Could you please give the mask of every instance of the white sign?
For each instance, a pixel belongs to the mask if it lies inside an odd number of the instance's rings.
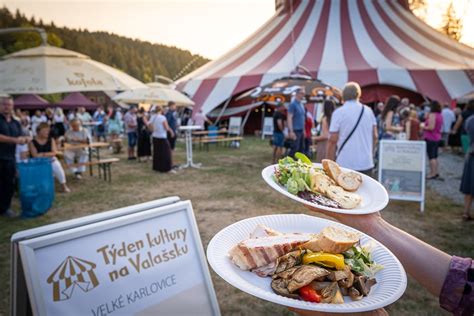
[[[399,200],[416,201],[420,202],[420,208],[422,212],[424,211],[425,177],[426,145],[424,141],[381,140],[379,151],[379,160],[378,181],[384,185],[388,192],[390,199]]]
[[[264,137],[268,135],[271,136],[273,135],[273,117],[265,117],[264,119],[264,123],[262,131],[262,139],[264,139]]]
[[[33,312],[38,315],[89,315],[94,316],[117,315],[220,315],[218,306],[190,201],[185,201],[151,209],[19,242],[19,247]]]
[[[241,131],[242,117],[238,116],[240,117],[230,117],[229,122],[228,134],[231,135],[240,135],[241,133]]]

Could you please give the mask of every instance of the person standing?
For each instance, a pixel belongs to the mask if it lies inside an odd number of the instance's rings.
[[[39,124],[43,122],[47,122],[47,119],[45,115],[44,116],[40,110],[36,110],[34,115],[31,118],[31,130],[34,136],[36,135],[36,131]]]
[[[400,98],[395,95],[391,95],[387,100],[384,108],[381,114],[381,120],[378,122],[383,125],[379,127],[379,138],[391,140],[396,139],[397,133],[403,132],[403,128],[400,124],[400,118],[398,113],[398,109],[400,105]]]
[[[273,158],[272,160],[273,164],[277,163],[283,154],[284,142],[284,132],[285,122],[286,118],[283,112],[284,112],[285,108],[283,104],[279,104],[276,108],[273,115],[273,134],[272,138],[273,154]]]
[[[409,115],[408,119],[405,124],[405,128],[407,137],[408,140],[412,141],[416,141],[420,140],[420,121],[418,120],[418,116],[416,111],[412,109],[409,113]]]
[[[97,141],[101,141],[101,137],[105,143],[106,141],[106,121],[107,117],[105,112],[103,106],[99,106],[97,110],[95,112],[93,116],[93,119],[97,124],[95,128],[95,134]]]
[[[143,107],[141,107],[138,112],[137,117],[137,125],[138,135],[137,148],[137,152],[138,162],[143,157],[148,159],[152,156],[151,151],[151,146],[150,133],[148,129],[148,120],[146,116],[146,113]]]
[[[293,100],[290,104],[288,110],[288,116],[287,120],[289,137],[292,141],[289,156],[294,157],[296,152],[302,152],[304,149],[304,137],[305,115],[305,108],[303,104],[303,100],[305,96],[305,91],[303,88],[299,88],[296,92]]]
[[[119,116],[117,111],[116,110],[112,110],[112,112],[107,120],[107,131],[109,138],[110,144],[113,149],[113,153],[117,154],[121,152],[122,145],[122,141],[120,137],[122,135],[123,131],[123,122]]]
[[[162,113],[162,109],[159,105],[155,107],[156,114],[152,116],[148,124],[148,128],[152,131],[153,143],[153,170],[161,172],[168,172],[172,170],[172,160],[171,149],[167,137],[167,133],[173,134],[172,129],[168,125],[166,118]]]
[[[348,82],[343,89],[343,96],[344,104],[333,112],[329,129],[330,134],[328,143],[327,154],[328,159],[335,160],[340,166],[361,172],[370,176],[374,165],[373,156],[377,141],[377,129],[376,120],[372,110],[367,106],[359,102],[361,94],[361,87],[355,82]]]
[[[0,96],[0,215],[10,217],[16,216],[10,207],[15,188],[16,164],[15,160],[16,146],[26,144],[31,140],[28,137],[22,136],[22,130],[20,122],[19,122],[13,118],[13,110],[14,106],[12,98],[8,96]]]
[[[450,107],[448,104],[444,104],[441,114],[443,119],[442,134],[443,145],[444,147],[448,147],[448,143],[450,132],[454,123],[456,120],[456,116],[454,112]]]
[[[67,121],[62,109],[58,107],[54,109],[53,121],[52,128],[54,140],[64,136],[66,130],[65,125]]]
[[[441,139],[441,133],[443,122],[443,118],[441,114],[441,104],[437,101],[433,101],[430,107],[430,111],[426,117],[426,120],[424,126],[424,138],[426,142],[427,153],[429,161],[430,171],[427,179],[435,179],[442,180],[439,174],[438,161],[438,152],[439,142]]]
[[[470,145],[468,153],[466,155],[460,188],[460,190],[464,195],[464,209],[463,220],[468,221],[472,220],[470,213],[470,211],[474,195],[474,116],[470,116],[465,123],[465,129],[467,134],[470,138]]]
[[[194,115],[193,124],[199,126],[203,129],[205,129],[205,123],[212,124],[212,123],[203,113],[202,109],[198,109],[200,110]]]
[[[169,140],[171,150],[174,151],[177,137],[177,117],[176,106],[175,102],[171,101],[169,102],[168,103],[168,111],[167,111],[165,116],[167,120],[168,125],[173,132],[172,134],[170,133],[167,134],[168,142]]]
[[[468,118],[474,115],[474,99],[469,100],[469,101],[464,109],[461,114],[458,118],[452,131],[451,130],[451,134],[455,134],[459,131],[461,131],[460,140],[464,151],[466,149],[468,141],[468,136],[466,132],[464,122],[466,122]]]
[[[127,112],[124,117],[125,129],[126,132],[128,137],[128,160],[134,160],[136,159],[135,152],[135,148],[137,144],[138,135],[137,132],[137,116],[136,114],[137,110],[135,106],[131,106],[129,110]]]
[[[76,118],[70,121],[70,128],[65,134],[65,143],[71,145],[85,145],[90,143],[90,135],[87,129],[83,128],[80,120]],[[75,164],[77,159],[77,163],[82,164],[86,163],[89,159],[88,148],[83,148],[67,149],[67,145],[64,151],[64,157],[66,164],[71,165]],[[73,173],[78,180],[82,179],[82,175],[86,170],[86,165],[82,165],[78,167],[71,167],[69,172]]]
[[[321,126],[319,135],[315,137],[316,145],[317,146],[316,151],[316,162],[321,164],[322,159],[326,159],[327,153],[327,148],[329,136],[330,136],[329,129],[331,122],[332,115],[336,107],[334,100],[326,100],[323,104],[323,115],[321,119]]]
[[[313,117],[309,111],[305,108],[305,113],[304,134],[304,148],[303,152],[307,157],[311,156],[312,135],[312,131],[315,125],[314,126],[314,121]]]

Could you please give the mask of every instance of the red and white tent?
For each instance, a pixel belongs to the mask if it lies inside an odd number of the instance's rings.
[[[289,75],[298,64],[305,67],[317,78],[328,84],[341,87],[348,81],[358,81],[363,88],[363,94],[372,96],[373,100],[363,99],[367,102],[374,101],[383,94],[413,91],[429,98],[445,102],[474,91],[474,49],[457,42],[431,28],[413,15],[407,8],[406,2],[402,0],[313,0],[277,0],[277,10],[274,16],[246,40],[224,55],[178,80],[178,88],[191,96],[196,104],[195,110],[202,108],[204,113],[208,113],[231,97],[260,85],[266,84],[277,78]]]

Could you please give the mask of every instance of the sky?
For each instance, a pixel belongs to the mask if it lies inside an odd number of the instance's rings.
[[[29,17],[33,15],[37,18],[42,18],[44,22],[54,21],[57,26],[66,26],[72,28],[86,28],[91,31],[107,31],[133,38],[179,47],[204,56],[211,59],[215,59],[242,41],[256,30],[275,13],[275,0],[79,0],[28,0],[0,0],[0,6],[4,5],[11,10],[18,9]],[[464,33],[462,41],[474,46],[474,0],[454,0],[455,6],[458,12],[465,15]],[[442,14],[446,5],[450,1],[442,0],[427,0],[429,8],[425,13],[428,23],[435,27],[442,21]]]

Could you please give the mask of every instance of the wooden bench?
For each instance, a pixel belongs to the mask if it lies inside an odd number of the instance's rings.
[[[107,181],[111,182],[111,166],[112,164],[120,161],[120,159],[118,158],[105,158],[107,159],[103,159],[81,163],[69,164],[65,164],[66,168],[76,168],[84,166],[87,166],[91,167],[97,164],[98,168],[99,175],[100,179],[103,170],[104,180],[105,181],[109,180]]]
[[[229,137],[221,136],[217,136],[215,137],[204,137],[196,141],[196,143],[204,145],[207,152],[209,149],[209,144],[214,144],[214,142],[217,146],[219,143],[223,143],[226,145],[232,143],[230,142],[238,141],[242,141],[244,137],[236,136],[227,136]]]

